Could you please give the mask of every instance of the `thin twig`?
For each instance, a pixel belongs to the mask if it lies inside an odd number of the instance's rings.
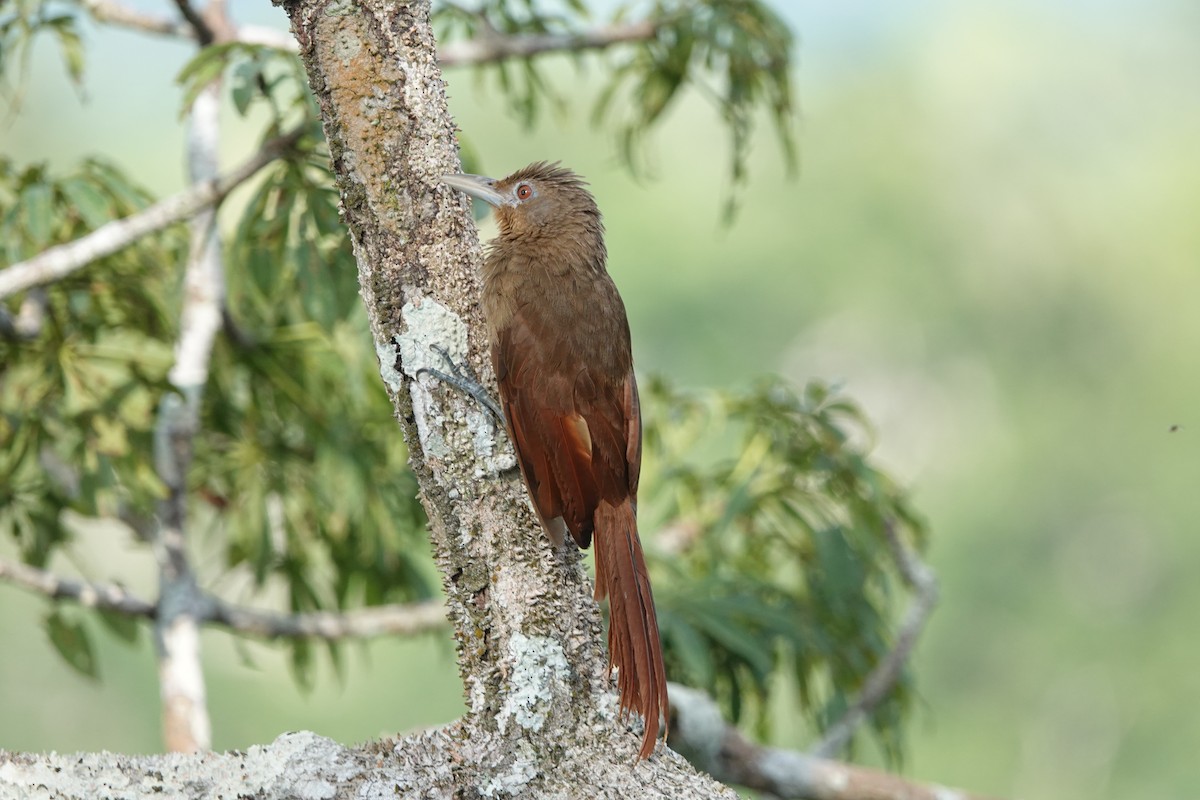
[[[913,598],[908,608],[893,647],[868,676],[859,695],[842,716],[826,730],[825,736],[810,750],[815,756],[832,757],[839,753],[848,745],[855,731],[884,699],[897,683],[917,641],[937,603],[938,589],[935,574],[902,540],[893,521],[888,519],[884,532],[894,561],[902,579],[913,592]]]
[[[574,52],[591,49],[603,49],[613,45],[650,40],[658,34],[659,22],[644,19],[638,22],[597,27],[576,33],[502,36],[490,35],[477,37],[466,41],[451,43],[439,49],[438,60],[441,67],[487,64],[512,58],[522,58],[552,52]]]
[[[194,184],[184,191],[160,201],[135,214],[110,222],[74,241],[53,247],[28,260],[14,264],[0,271],[0,299],[29,288],[59,280],[97,259],[111,255],[147,235],[189,218],[201,210],[220,203],[231,191],[289,150],[305,131],[300,127],[266,143],[261,150],[236,169],[215,180]]]
[[[738,729],[725,721],[716,703],[702,691],[672,683],[668,687],[672,715],[669,745],[694,765],[723,783],[740,785],[787,800],[983,800],[982,796],[940,786],[912,781],[897,775],[799,752],[762,746],[746,739]]]

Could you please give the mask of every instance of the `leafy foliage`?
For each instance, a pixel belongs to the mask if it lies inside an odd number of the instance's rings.
[[[595,124],[615,127],[622,156],[629,168],[639,171],[647,136],[685,88],[692,87],[712,102],[731,133],[730,176],[734,191],[747,181],[746,162],[757,113],[766,111],[790,165],[796,160],[791,125],[793,112],[790,76],[793,36],[782,19],[760,0],[658,0],[650,4],[623,4],[616,9],[610,24],[617,27],[633,18],[645,20],[652,35],[614,50],[592,113]],[[523,0],[486,0],[474,9],[444,1],[434,12],[444,39],[528,35],[582,36],[591,18],[583,2],[570,0],[557,10]],[[570,105],[550,77],[555,62],[530,57],[501,60],[479,70],[480,82],[489,76],[513,114],[530,126],[537,122],[544,103],[560,114]],[[582,49],[570,55],[581,70],[585,63]],[[731,218],[736,194],[731,194],[726,211]]]
[[[657,35],[646,44],[621,55],[592,113],[597,123],[615,122],[625,160],[634,166],[643,140],[685,86],[695,87],[713,104],[731,133],[730,178],[735,190],[747,181],[746,163],[756,112],[766,110],[790,165],[795,163],[794,144],[790,127],[793,113],[790,74],[792,59],[792,34],[785,24],[768,6],[755,0],[658,0],[646,16],[657,23]],[[732,217],[736,197],[731,195],[726,211]]]
[[[416,482],[407,466],[407,453],[392,421],[392,407],[382,385],[358,293],[357,269],[340,219],[326,152],[315,148],[300,158],[275,164],[249,200],[228,251],[230,308],[244,328],[238,340],[226,340],[214,355],[214,371],[202,421],[206,434],[197,444],[198,478],[205,494],[220,498],[227,531],[229,565],[248,564],[261,582],[270,569],[286,578],[293,610],[428,597],[435,589],[432,567],[414,554],[424,552],[424,513],[416,499]]]
[[[0,336],[0,534],[14,537],[26,562],[41,565],[68,536],[60,517],[67,507],[86,516],[117,515],[132,507],[150,508],[162,491],[150,465],[153,408],[165,385],[173,329],[168,309],[176,288],[163,265],[179,261],[184,243],[178,232],[168,232],[97,262],[89,271],[74,274],[46,288],[29,293],[19,305],[14,299],[0,305],[6,336]],[[116,167],[91,159],[74,172],[56,179],[41,165],[19,170],[7,161],[0,161],[0,238],[5,262],[16,262],[143,207],[150,199]],[[26,335],[15,335],[13,312],[39,320]]]
[[[75,4],[54,0],[7,0],[5,9],[0,11],[0,79],[7,78],[11,69],[10,60],[15,61],[21,77],[28,73],[33,43],[39,34],[47,34],[57,42],[68,76],[77,88],[81,86],[84,72],[84,51],[78,25],[79,16],[74,10]]]
[[[225,252],[228,321],[213,354],[189,479],[192,523],[219,538],[225,569],[246,569],[260,586],[273,579],[284,585],[291,610],[307,611],[427,597],[437,585],[424,541],[425,516],[377,369],[313,99],[297,56],[263,46],[234,42],[202,48],[178,75],[184,113],[200,93],[222,76],[239,115],[260,103],[269,109],[264,139],[298,123],[306,129],[293,154],[266,169],[247,200]],[[817,383],[798,394],[776,381],[739,393],[684,394],[653,380],[644,395],[647,423],[642,516],[645,530],[659,528],[656,588],[671,677],[710,689],[736,717],[766,722],[780,674],[790,675],[803,708],[817,729],[837,718],[888,646],[898,586],[883,537],[893,523],[918,543],[924,535],[903,494],[866,456],[866,422],[852,403]],[[166,392],[185,243],[178,229],[142,241],[52,286],[0,303],[0,534],[16,540],[25,561],[41,565],[70,539],[62,513],[150,519],[163,492],[151,455],[158,403]],[[779,18],[759,0],[657,0],[616,10],[613,25],[636,16],[649,24],[647,36],[608,55],[605,84],[593,111],[597,123],[616,127],[625,161],[636,168],[647,136],[687,86],[712,100],[730,131],[732,186],[744,183],[747,149],[757,113],[765,109],[791,159],[791,35]],[[144,207],[151,199],[113,167],[93,160],[64,177],[0,161],[0,251],[10,264]],[[526,34],[578,36],[590,18],[581,0],[550,7],[525,0],[485,0],[474,9],[445,1],[435,13],[444,38]],[[57,35],[75,81],[83,68],[73,4],[22,0],[0,17],[0,64],[16,53],[27,60],[29,43],[39,31]],[[517,116],[532,126],[546,103],[559,112],[569,107],[540,60],[524,57],[482,67]],[[98,666],[81,624],[57,611],[46,619],[52,643],[76,669],[94,676]],[[903,682],[871,719],[885,752],[896,758],[910,688]],[[291,642],[294,671],[302,683],[312,680],[312,643]],[[137,626],[105,617],[106,626],[128,641]]]
[[[176,81],[182,89],[181,116],[188,112],[199,94],[216,80],[227,74],[231,80],[230,97],[238,114],[244,116],[255,103],[263,103],[269,108],[271,119],[264,136],[279,136],[287,119],[305,118],[314,124],[319,124],[313,99],[308,89],[305,74],[298,55],[265,45],[235,41],[203,47],[180,71]]]
[[[230,323],[213,356],[191,477],[193,518],[221,536],[227,568],[245,566],[260,585],[281,578],[292,610],[301,611],[429,597],[436,589],[435,574],[423,547],[425,518],[378,371],[357,289],[357,272],[337,210],[337,199],[315,116],[295,158],[273,164],[251,198],[228,249]],[[163,493],[152,459],[157,401],[171,389],[166,380],[176,331],[170,321],[187,247],[179,229],[142,242],[46,288],[0,304],[0,446],[0,533],[17,541],[23,560],[40,566],[71,539],[62,511],[149,521]],[[18,170],[6,161],[0,163],[0,229],[5,263],[14,263],[145,206],[150,198],[109,165],[90,161],[75,173],[56,179],[41,166]],[[42,321],[29,336],[19,334],[15,320],[32,308]],[[300,642],[292,651],[298,675],[304,676],[312,647]]]
[[[771,677],[789,669],[803,708],[817,730],[836,721],[887,649],[899,578],[885,539],[888,524],[899,526],[919,544],[924,534],[903,493],[866,457],[866,421],[855,405],[817,382],[798,393],[775,379],[747,391],[688,396],[655,379],[646,391],[646,461],[642,513],[646,529],[656,521],[664,527],[657,544],[671,556],[658,562],[666,578],[655,583],[669,672],[678,680],[708,689],[725,702],[735,720],[751,705],[764,722],[774,688]],[[903,681],[872,718],[873,728],[888,756],[899,758],[901,740],[900,720],[910,698],[907,683]],[[731,455],[699,451],[695,443],[720,440],[723,428]]]
[[[85,627],[77,614],[65,609],[56,608],[45,617],[45,624],[49,639],[68,665],[87,678],[98,679],[98,664],[92,644]]]
[[[455,39],[484,39],[507,35],[569,35],[577,32],[579,23],[586,15],[586,9],[576,2],[569,6],[569,13],[547,10],[525,1],[492,0],[474,8],[468,8],[453,2],[438,3],[433,12],[433,20],[440,30],[439,41],[449,41]],[[511,112],[530,127],[538,121],[544,103],[549,103],[556,112],[567,110],[567,103],[547,77],[543,67],[534,57],[514,60],[501,59],[478,73],[481,88],[485,77],[491,77],[499,90],[498,96],[506,102]]]

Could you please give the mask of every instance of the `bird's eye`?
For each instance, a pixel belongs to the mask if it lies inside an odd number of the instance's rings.
[[[528,200],[533,194],[533,190],[531,186],[527,184],[520,184],[516,190],[516,197],[520,200]]]

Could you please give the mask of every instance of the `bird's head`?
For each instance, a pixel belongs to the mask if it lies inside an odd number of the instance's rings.
[[[444,183],[492,205],[496,211],[501,238],[536,236],[544,234],[561,235],[578,228],[592,229],[597,233],[602,231],[601,217],[594,199],[579,175],[555,163],[535,162],[502,179],[495,179],[471,174],[453,174],[441,176]]]

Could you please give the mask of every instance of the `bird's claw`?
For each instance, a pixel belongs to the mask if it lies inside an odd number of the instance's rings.
[[[423,373],[427,374],[471,397],[489,414],[497,424],[503,426],[504,417],[500,406],[481,384],[469,365],[456,363],[446,349],[436,344],[431,344],[430,349],[439,355],[446,364],[448,373],[429,367],[423,367],[417,370],[418,377]]]

